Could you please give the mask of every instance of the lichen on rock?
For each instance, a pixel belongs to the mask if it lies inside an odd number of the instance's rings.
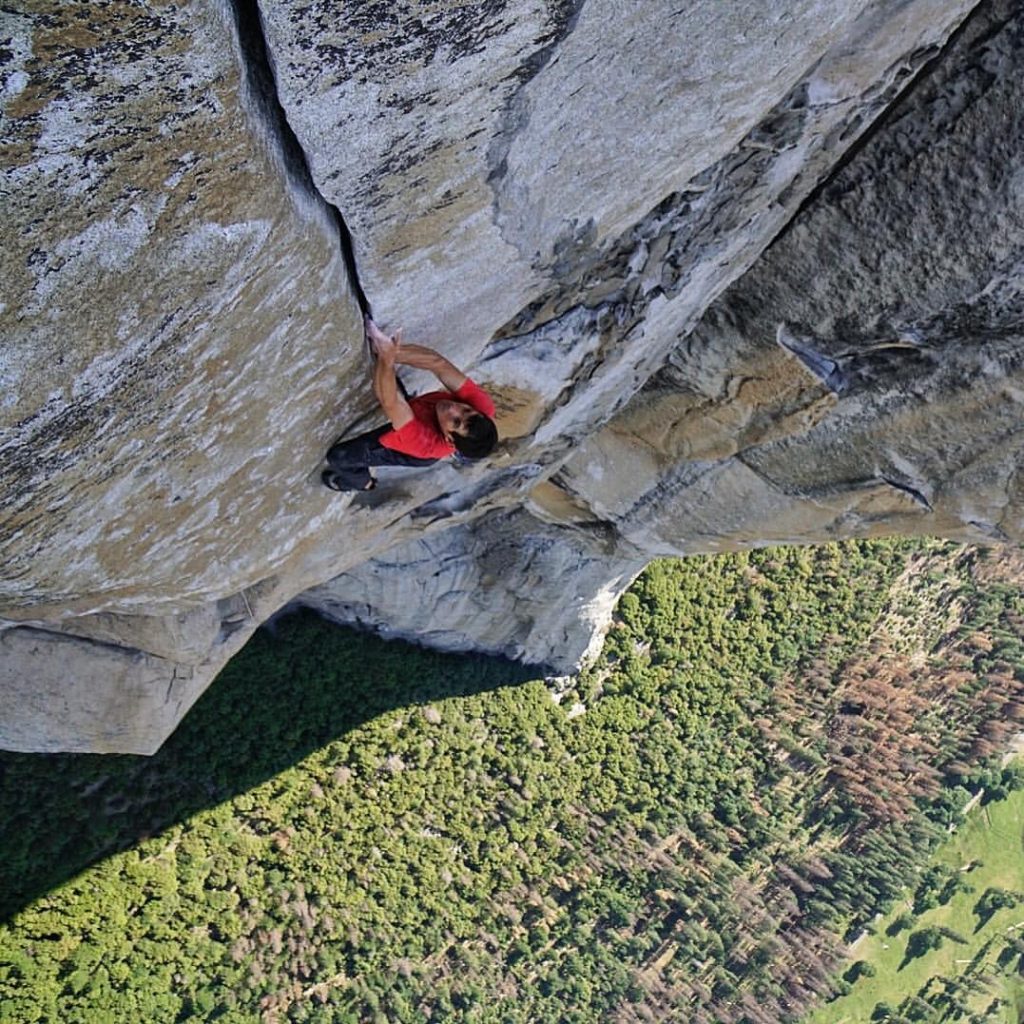
[[[293,600],[384,632],[458,649],[487,649],[570,671],[600,637],[616,595],[652,556],[905,531],[1020,543],[1021,106],[1019,88],[1024,18],[1008,0],[912,0],[896,5],[817,0],[696,6],[561,0],[342,5],[334,0],[208,0],[150,11],[116,0],[1,15],[4,273],[0,282],[0,558],[0,683],[6,707],[0,744],[20,749],[153,750],[257,625]],[[495,393],[504,444],[486,464],[383,472],[377,497],[350,503],[318,485],[321,454],[339,434],[374,418],[359,316],[367,297],[380,320],[446,352]],[[66,685],[74,712],[55,720],[51,708]]]

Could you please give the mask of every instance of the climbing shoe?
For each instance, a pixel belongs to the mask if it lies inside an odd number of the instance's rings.
[[[346,486],[340,474],[330,469],[325,469],[321,475],[321,480],[326,487],[337,492],[350,492],[358,489]],[[372,491],[376,486],[376,480],[371,476],[369,481],[364,487],[358,490],[367,491]]]

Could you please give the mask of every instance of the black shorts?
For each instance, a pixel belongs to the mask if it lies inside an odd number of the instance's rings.
[[[393,450],[380,444],[380,437],[392,429],[390,425],[385,425],[353,438],[336,444],[327,453],[326,460],[329,467],[335,472],[341,490],[363,490],[371,479],[369,468],[383,466],[402,466],[413,467],[430,465],[440,460],[433,458],[421,458]]]

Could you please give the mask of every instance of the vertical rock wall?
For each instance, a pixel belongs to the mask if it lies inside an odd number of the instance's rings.
[[[554,480],[597,518],[612,522],[625,538],[653,554],[692,552],[807,539],[896,533],[941,535],[977,541],[1021,543],[1024,533],[1021,515],[1024,401],[1024,111],[1019,100],[1024,54],[1024,19],[1016,5],[1002,2],[972,23],[945,59],[888,117],[882,128],[830,182],[745,277],[719,300],[624,412],[584,445]]]
[[[33,748],[152,750],[241,641],[279,603],[262,599],[274,576],[304,542],[341,516],[306,483],[342,414],[350,415],[364,366],[357,310],[349,295],[335,229],[316,194],[302,190],[272,129],[241,77],[242,55],[229,13],[204,2],[148,9],[131,3],[38,4],[29,13],[0,15],[5,40],[2,103],[4,221],[0,289],[0,565],[0,604],[7,628],[0,636],[4,745]],[[88,715],[57,713],[63,707],[92,707]]]
[[[651,555],[904,529],[1019,540],[1017,333],[1019,14],[1005,0],[986,0],[953,51],[942,49],[975,3],[962,0],[623,5],[611,0],[524,0],[400,5],[254,0],[145,8],[117,0],[0,14],[5,212],[0,300],[0,698],[0,744],[20,749],[153,750],[255,626],[296,596],[332,615],[448,647],[476,647],[570,668],[599,635],[614,596]],[[504,446],[485,464],[383,473],[374,501],[340,499],[318,485],[321,453],[341,431],[364,428],[374,417],[357,306],[346,278],[343,220],[351,231],[361,282],[380,319],[444,350],[495,391]],[[857,153],[856,143],[919,75],[913,96],[882,136]],[[849,164],[827,192],[814,192],[841,161]]]
[[[843,41],[827,48],[726,152],[610,241],[594,229],[549,266],[545,293],[500,328],[481,360],[480,374],[507,387],[514,408],[505,434],[522,434],[516,454],[539,465],[526,507],[550,529],[565,528],[556,549],[536,547],[530,565],[547,583],[522,596],[462,587],[460,614],[472,618],[478,601],[495,610],[492,622],[474,633],[482,647],[515,656],[524,649],[547,652],[548,663],[567,671],[583,656],[591,636],[546,633],[549,610],[593,590],[588,551],[593,537],[600,537],[611,567],[608,579],[628,580],[614,559],[636,566],[651,557],[901,530],[946,533],[978,539],[982,534],[965,515],[928,516],[911,488],[871,467],[871,440],[864,439],[856,478],[833,475],[835,499],[821,499],[817,482],[786,489],[785,471],[820,477],[824,496],[830,471],[802,449],[817,423],[842,446],[842,430],[829,434],[837,397],[775,340],[782,315],[765,294],[750,304],[765,307],[763,321],[708,338],[704,312],[795,213],[827,170],[918,73],[926,89],[940,31],[933,6],[904,5],[898,13],[872,5],[860,10]],[[302,596],[301,601],[343,620],[409,629],[405,601],[422,552],[415,541]],[[827,250],[807,250],[807,264],[792,286],[795,296],[836,293],[853,309],[863,297],[835,279],[862,260],[857,232],[850,231]],[[974,73],[971,46],[1011,15],[1006,6],[991,5],[939,65],[950,69],[930,86],[937,96],[958,96]],[[791,437],[779,483],[761,478],[744,460],[746,450]],[[860,230],[905,198],[903,217],[920,201],[916,186],[899,175]],[[993,107],[978,117],[992,136],[1006,136],[991,158],[995,166],[1014,136],[1004,109]],[[502,540],[492,519],[455,527],[471,534],[459,547],[468,552]],[[662,73],[669,79],[681,73],[690,37],[672,39]],[[1015,95],[1017,81],[1011,52],[993,74],[1007,97]],[[956,398],[969,404],[958,434],[970,434],[982,410],[967,393]],[[577,552],[580,590],[567,586],[568,550]],[[912,436],[930,420],[919,412],[916,420],[892,428]],[[943,130],[925,117],[916,131],[935,138]],[[896,225],[883,244],[896,251],[903,241]],[[738,40],[730,36],[707,46],[716,53]],[[942,244],[937,235],[920,232],[919,245]],[[740,294],[753,271],[725,295]],[[972,159],[969,145],[959,155],[962,166]],[[473,557],[463,553],[459,562],[467,572]],[[978,261],[979,276],[988,271],[988,257]],[[624,409],[636,387],[651,380]]]

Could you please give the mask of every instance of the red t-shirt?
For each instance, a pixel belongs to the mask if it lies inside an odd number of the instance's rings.
[[[436,391],[413,397],[409,401],[414,418],[398,430],[391,430],[380,436],[379,443],[384,447],[419,458],[436,459],[447,457],[455,452],[455,446],[446,440],[440,430],[434,408],[437,402],[443,400],[453,400],[465,403],[484,415],[493,418],[495,411],[494,405],[489,395],[468,377],[456,391]]]

